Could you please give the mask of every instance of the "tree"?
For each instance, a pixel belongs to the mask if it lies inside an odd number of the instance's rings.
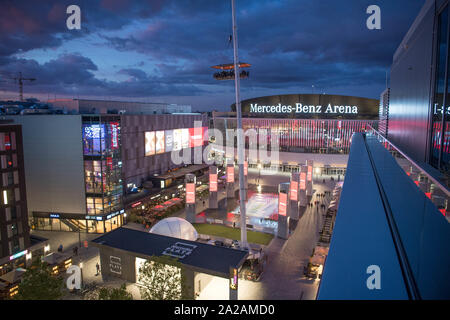
[[[131,293],[129,293],[126,289],[126,285],[124,284],[119,288],[105,288],[105,287],[100,289],[98,295],[98,300],[133,300]]]
[[[184,299],[186,290],[185,281],[182,270],[182,264],[175,259],[167,256],[156,257],[152,256],[151,260],[146,260],[139,268],[139,274],[138,281],[140,285],[139,288],[142,299],[149,300],[177,300]]]
[[[62,291],[64,285],[64,281],[62,277],[53,275],[51,269],[47,264],[37,260],[32,266],[24,275],[18,289],[18,294],[14,296],[14,299],[19,300],[56,300],[61,298],[63,294]]]

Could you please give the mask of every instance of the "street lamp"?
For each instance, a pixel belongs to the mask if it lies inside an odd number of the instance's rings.
[[[233,43],[234,60],[235,82],[235,94],[237,117],[237,129],[238,155],[239,177],[239,192],[241,201],[240,202],[240,213],[241,235],[241,242],[244,248],[248,246],[247,241],[246,218],[245,197],[246,193],[244,185],[244,159],[245,155],[244,148],[244,139],[242,129],[242,115],[240,95],[240,66],[238,54],[238,48],[237,29],[235,9],[235,0],[231,0],[232,10],[232,29],[233,33],[232,37]]]

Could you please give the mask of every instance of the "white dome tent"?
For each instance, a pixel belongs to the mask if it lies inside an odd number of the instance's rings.
[[[172,237],[192,241],[196,241],[198,237],[198,234],[195,228],[189,222],[184,219],[176,217],[170,217],[160,221],[151,228],[150,233],[152,233]]]

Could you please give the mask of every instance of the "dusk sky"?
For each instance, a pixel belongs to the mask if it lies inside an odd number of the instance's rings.
[[[18,99],[18,88],[9,78],[21,71],[24,77],[32,77],[38,80],[24,85],[25,98],[37,97],[43,100],[58,98],[87,98],[191,104],[194,111],[227,110],[234,101],[234,81],[215,81],[211,65],[233,62],[233,50],[227,39],[231,33],[231,2],[227,0],[39,0],[0,0],[0,99]],[[236,0],[240,61],[251,63],[250,78],[241,81],[242,99],[275,94],[304,93],[319,93],[351,95],[378,99],[385,86],[386,71],[390,68],[393,54],[423,5],[425,0]],[[68,30],[66,26],[66,7],[75,3],[81,7],[81,30]],[[381,30],[367,30],[366,25],[366,7],[374,4],[381,7]]]

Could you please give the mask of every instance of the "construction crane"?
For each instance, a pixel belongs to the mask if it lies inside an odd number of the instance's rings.
[[[37,79],[33,78],[25,78],[23,77],[21,72],[18,73],[18,75],[14,74],[10,72],[0,71],[0,83],[3,83],[8,84],[13,82],[5,81],[6,80],[14,80],[16,84],[18,81],[19,87],[19,91],[20,101],[23,102],[23,82],[26,81],[34,81]]]
[[[23,81],[34,81],[37,79],[33,78],[25,78],[22,76],[22,72],[19,72],[19,76],[17,77],[12,78],[13,80],[18,81],[19,85],[19,91],[20,101],[23,102]]]

